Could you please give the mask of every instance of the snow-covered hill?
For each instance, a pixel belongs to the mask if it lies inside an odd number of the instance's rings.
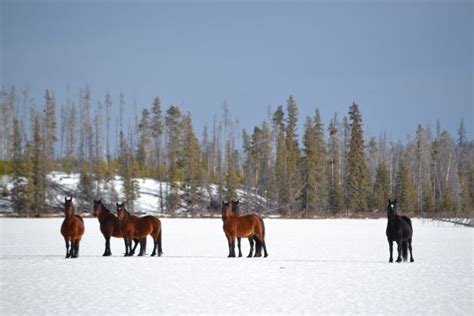
[[[136,211],[149,214],[162,213],[161,205],[166,205],[166,201],[169,191],[169,183],[163,182],[148,178],[138,178],[139,192],[139,196],[134,205]],[[52,207],[52,211],[61,209],[66,195],[70,195],[80,200],[79,192],[80,174],[69,174],[62,172],[51,172],[48,175],[49,190],[48,188],[48,204]],[[101,183],[101,193],[96,196],[97,199],[102,199],[108,206],[113,207],[115,203],[124,199],[122,194],[123,182],[120,177],[116,176],[112,181]],[[217,186],[212,183],[208,189],[202,189],[201,194],[202,198],[202,202],[198,211],[201,213],[206,212],[206,208],[211,204],[211,200],[218,203]],[[237,189],[237,193],[240,197],[243,204],[250,197],[257,203],[263,206],[267,204],[266,199],[253,193],[245,192]],[[9,196],[0,196],[0,213],[9,213],[13,212],[11,200]],[[174,214],[177,214],[190,212],[190,208],[186,201],[185,194],[183,191],[179,191],[182,203],[178,209],[174,210]],[[5,187],[9,193],[13,187],[10,176],[0,177],[0,188]],[[84,201],[83,207],[79,212],[89,212],[88,207],[93,201]]]

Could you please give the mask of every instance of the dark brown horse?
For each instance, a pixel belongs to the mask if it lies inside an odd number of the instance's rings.
[[[222,211],[223,229],[228,240],[229,252],[228,257],[235,257],[235,240],[237,237],[246,238],[253,238],[255,237],[258,242],[255,257],[261,257],[261,249],[263,245],[264,255],[266,258],[268,255],[265,242],[265,228],[263,222],[258,219],[258,217],[253,214],[238,216],[233,213],[229,202],[223,201],[222,206]]]
[[[396,262],[401,262],[403,256],[403,261],[406,261],[408,256],[408,248],[410,252],[410,262],[414,261],[412,254],[412,242],[413,230],[411,221],[409,217],[396,214],[396,199],[392,202],[389,198],[388,202],[387,213],[388,222],[386,230],[386,234],[388,241],[389,245],[389,249],[390,255],[389,262],[393,262],[393,244],[394,240],[397,244],[398,256]]]
[[[250,251],[247,257],[251,258],[254,254],[253,255],[254,246],[254,242],[256,243],[255,256],[257,253],[257,249],[261,247],[261,245],[257,238],[256,239],[255,235],[251,237],[247,237],[250,245]],[[231,200],[232,211],[235,215],[239,216],[240,214],[240,204],[239,200]],[[239,253],[238,257],[242,257],[241,246],[241,237],[237,237],[237,244]],[[256,214],[251,214],[257,217],[262,223],[262,227],[264,225],[263,220],[260,216]]]
[[[117,212],[118,218],[121,222],[122,232],[127,246],[131,251],[131,240],[135,238],[140,239],[141,248],[140,251],[139,256],[143,256],[145,253],[145,244],[146,238],[149,234],[153,238],[154,244],[154,248],[151,256],[162,256],[162,236],[161,221],[157,218],[150,215],[142,217],[139,217],[129,214],[124,207],[124,203],[121,204],[117,203]]]
[[[65,218],[62,224],[61,229],[61,233],[64,238],[66,245],[66,258],[77,258],[79,255],[79,244],[85,229],[84,228],[84,222],[81,216],[75,214],[74,206],[72,201],[72,197],[69,198],[65,197],[65,206],[64,210],[65,214]]]
[[[123,238],[122,228],[119,220],[116,215],[112,214],[105,206],[100,200],[94,200],[93,210],[92,215],[98,218],[100,225],[100,229],[105,239],[105,251],[103,256],[111,256],[112,254],[110,248],[110,238],[113,237],[119,238]],[[127,255],[133,255],[137,246],[139,241],[138,239],[134,239],[135,244],[130,254]]]

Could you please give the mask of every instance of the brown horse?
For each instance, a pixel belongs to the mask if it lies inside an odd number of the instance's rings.
[[[161,223],[159,219],[150,215],[142,217],[139,217],[129,214],[124,207],[124,203],[121,204],[117,203],[117,211],[118,219],[120,220],[123,234],[126,244],[126,248],[131,249],[131,240],[135,238],[140,239],[141,248],[140,251],[139,256],[143,256],[145,253],[145,247],[146,237],[150,234],[154,242],[154,248],[151,256],[162,255],[162,234]]]
[[[98,218],[100,225],[100,229],[105,239],[105,251],[103,256],[111,256],[112,254],[110,248],[110,238],[113,237],[119,238],[123,238],[123,235],[120,221],[115,215],[110,212],[100,200],[94,200],[93,210],[92,215]],[[133,256],[134,253],[139,241],[138,239],[134,239],[135,244],[129,255]],[[126,249],[127,252],[127,246]]]
[[[61,233],[64,238],[66,245],[66,258],[77,258],[79,254],[79,244],[85,229],[84,228],[84,222],[81,216],[73,214],[75,213],[74,204],[73,206],[72,197],[69,198],[65,197],[65,218],[62,224],[61,229]],[[71,250],[70,247],[70,242],[71,244]]]
[[[263,222],[256,216],[252,214],[241,216],[237,216],[232,212],[229,201],[223,201],[222,206],[223,229],[228,240],[229,252],[228,257],[235,257],[235,240],[237,237],[246,238],[255,238],[257,242],[255,257],[261,257],[261,251],[262,245],[264,250],[264,257],[268,257],[265,241],[265,228]]]
[[[254,245],[254,241],[256,244],[256,248],[257,249],[261,247],[261,246],[258,240],[255,236],[248,237],[248,238],[250,246],[250,251],[247,257],[252,257],[253,255]],[[235,216],[236,215],[240,215],[240,208],[239,204],[240,204],[239,200],[231,200],[231,204],[232,208],[231,209]],[[242,257],[241,246],[241,237],[237,237],[237,244],[239,253],[239,257]],[[262,223],[263,226],[263,220],[260,216],[256,214],[251,214],[257,217]],[[257,254],[257,250],[256,250],[255,255]]]

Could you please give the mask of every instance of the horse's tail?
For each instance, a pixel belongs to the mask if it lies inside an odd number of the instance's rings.
[[[261,216],[257,216],[262,226],[262,239],[266,238],[265,237],[265,227],[263,219],[262,220]]]
[[[402,241],[402,246],[401,248],[403,261],[407,261],[408,255],[408,241]]]
[[[158,245],[158,256],[161,256],[163,254],[162,247],[162,227],[160,227],[160,231],[158,235],[157,241]]]

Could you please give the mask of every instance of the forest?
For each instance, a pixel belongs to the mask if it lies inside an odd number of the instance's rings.
[[[341,117],[337,112],[324,123],[319,110],[315,107],[313,116],[300,118],[296,98],[290,95],[284,105],[278,106],[252,130],[240,130],[238,122],[224,101],[221,112],[198,134],[193,128],[192,113],[185,113],[177,105],[163,106],[157,96],[125,125],[123,116],[126,98],[121,93],[116,103],[108,92],[101,100],[93,100],[89,87],[80,90],[77,100],[69,97],[59,107],[53,91],[46,90],[42,100],[33,100],[26,89],[19,93],[14,86],[0,91],[0,189],[2,197],[10,200],[14,212],[22,216],[39,216],[60,211],[51,201],[48,174],[55,171],[81,175],[76,192],[66,192],[74,196],[81,207],[88,207],[94,198],[103,198],[113,203],[121,196],[133,212],[141,178],[151,178],[160,181],[155,193],[162,197],[156,211],[169,215],[179,208],[195,215],[207,210],[218,210],[222,200],[241,199],[246,210],[256,212],[274,212],[286,217],[310,217],[316,214],[325,215],[378,213],[384,215],[388,198],[396,198],[401,212],[423,216],[470,216],[474,203],[474,141],[469,140],[462,118],[456,135],[452,135],[437,121],[434,130],[429,126],[414,126],[415,134],[407,137],[405,142],[392,142],[383,131],[378,137],[364,135],[362,107],[353,102]],[[116,192],[110,182],[116,176],[124,181],[120,192]]]

